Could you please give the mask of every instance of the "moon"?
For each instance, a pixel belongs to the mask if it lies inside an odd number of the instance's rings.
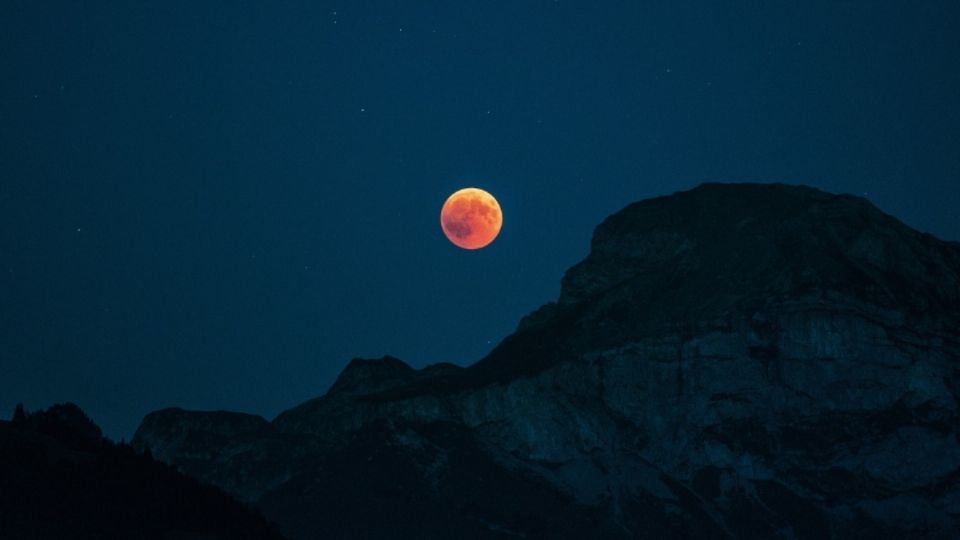
[[[478,188],[469,187],[457,191],[448,197],[441,210],[441,226],[445,235],[452,243],[461,248],[469,250],[474,250],[482,248],[490,244],[498,235],[502,226],[502,212],[498,202],[490,193]]]

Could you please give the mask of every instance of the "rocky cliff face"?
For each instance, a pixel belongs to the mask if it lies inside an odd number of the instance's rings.
[[[791,538],[956,538],[960,532],[960,246],[914,231],[861,199],[789,185],[707,185],[688,192],[632,204],[597,227],[589,256],[565,274],[559,300],[531,314],[488,357],[465,369],[446,365],[414,370],[395,358],[353,361],[326,395],[285,412],[271,422],[260,419],[239,423],[221,413],[156,412],[138,429],[135,444],[253,503],[297,538],[362,537]],[[372,521],[366,513],[374,505],[381,513]]]

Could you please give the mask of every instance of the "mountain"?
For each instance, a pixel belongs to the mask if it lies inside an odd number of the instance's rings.
[[[631,204],[596,227],[588,257],[564,274],[560,298],[529,315],[488,356],[466,368],[443,364],[416,370],[396,358],[352,360],[326,394],[284,412],[272,420],[226,412],[157,411],[144,418],[133,445],[256,506],[293,538],[784,538],[960,538],[960,245],[917,232],[860,198],[779,184],[706,184],[689,191]]]
[[[201,483],[123,444],[115,444],[103,438],[100,429],[73,403],[64,403],[27,415],[20,406],[11,422],[0,421],[0,539],[165,539],[215,540],[238,539],[282,539],[281,535],[259,515],[218,489]]]

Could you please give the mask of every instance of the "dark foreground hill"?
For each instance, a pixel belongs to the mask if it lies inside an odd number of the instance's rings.
[[[630,205],[597,227],[589,256],[566,273],[559,300],[529,315],[488,357],[465,369],[443,364],[416,371],[398,359],[353,360],[326,394],[284,412],[273,420],[226,412],[155,411],[145,418],[133,442],[159,458],[256,505],[294,538],[809,538],[959,538],[960,525],[960,246],[912,230],[860,198],[783,185],[705,185],[693,190]]]
[[[12,422],[0,421],[0,539],[68,540],[73,539],[190,539],[194,540],[265,539],[282,538],[263,518],[217,488],[204,485],[129,447],[103,439],[99,428],[74,405],[67,403],[25,416],[19,408]]]

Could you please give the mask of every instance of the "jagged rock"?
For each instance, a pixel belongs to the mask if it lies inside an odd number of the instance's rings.
[[[348,520],[370,504],[394,505],[401,497],[408,513],[444,513],[443,521],[387,518],[391,532],[423,538],[528,536],[593,538],[956,538],[960,521],[960,434],[957,411],[960,380],[960,246],[913,230],[859,198],[788,185],[708,184],[690,191],[632,204],[603,222],[596,230],[588,257],[565,274],[559,301],[530,314],[490,355],[466,369],[446,367],[415,370],[393,358],[352,362],[327,394],[281,414],[269,429],[232,438],[257,451],[224,453],[211,447],[211,458],[191,463],[195,474],[259,504],[297,539],[360,533],[389,538],[384,529]],[[569,520],[560,526],[539,514],[527,520],[494,504],[505,488],[518,492],[517,504],[549,499],[538,512],[563,512]],[[193,456],[144,423],[142,439],[174,463]],[[348,509],[307,511],[303,501],[332,501],[352,477],[369,485],[350,492]],[[404,471],[381,470],[382,479],[370,479],[362,459],[347,458],[346,451],[383,457]],[[464,468],[479,463],[501,484],[463,487]],[[270,471],[246,483],[222,471]],[[396,492],[394,480],[408,487]]]
[[[152,412],[145,417],[135,434],[131,444],[137,449],[149,449],[157,459],[168,461],[175,458],[204,461],[214,460],[222,449],[230,442],[238,438],[270,431],[271,426],[264,418],[255,415],[225,411],[189,411],[178,408],[169,408]]]

